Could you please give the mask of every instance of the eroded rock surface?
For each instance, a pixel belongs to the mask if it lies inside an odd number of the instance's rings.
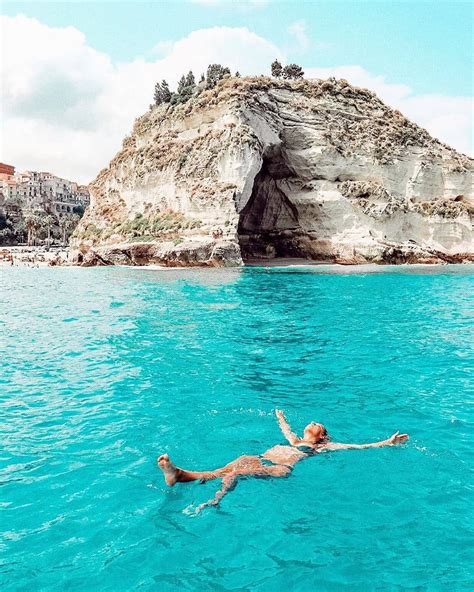
[[[233,78],[221,81],[215,89],[204,91],[184,105],[155,107],[136,121],[132,134],[124,140],[122,149],[91,185],[91,206],[76,231],[73,243],[76,260],[86,264],[144,264],[233,266],[249,258],[298,257],[347,263],[382,262],[393,263],[468,261],[474,259],[472,160],[438,141],[396,111],[386,106],[370,91],[352,87],[345,80],[277,81],[261,78]]]

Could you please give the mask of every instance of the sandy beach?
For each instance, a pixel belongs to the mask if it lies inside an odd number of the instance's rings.
[[[42,267],[64,265],[68,265],[68,257],[69,251],[67,247],[51,247],[49,248],[41,246],[4,246],[0,248],[0,266],[38,267]]]

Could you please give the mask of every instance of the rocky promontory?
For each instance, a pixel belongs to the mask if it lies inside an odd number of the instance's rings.
[[[258,77],[223,79],[212,89],[202,91],[183,104],[155,106],[136,121],[131,135],[125,138],[122,149],[90,185],[91,205],[73,236],[74,261],[84,265],[133,264],[236,266],[247,260],[263,260],[278,257],[293,257],[344,263],[418,263],[474,261],[474,236],[472,220],[474,205],[472,183],[473,161],[437,140],[365,89],[353,87],[343,79],[287,81]]]

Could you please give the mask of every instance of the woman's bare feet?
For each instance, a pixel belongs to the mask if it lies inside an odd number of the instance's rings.
[[[170,460],[168,454],[164,454],[159,456],[157,460],[157,464],[163,472],[166,482],[168,486],[173,486],[177,482],[178,478],[179,470]]]

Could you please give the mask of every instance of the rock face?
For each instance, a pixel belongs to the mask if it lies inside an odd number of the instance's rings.
[[[122,149],[91,185],[91,206],[74,234],[73,244],[75,260],[85,265],[104,264],[141,264],[235,266],[246,260],[291,257],[347,263],[460,262],[474,260],[474,236],[472,220],[474,205],[472,182],[473,161],[436,140],[397,111],[386,106],[370,91],[352,87],[345,80],[281,81],[259,78],[229,78],[180,106],[157,106],[136,121],[131,135],[124,140]]]

